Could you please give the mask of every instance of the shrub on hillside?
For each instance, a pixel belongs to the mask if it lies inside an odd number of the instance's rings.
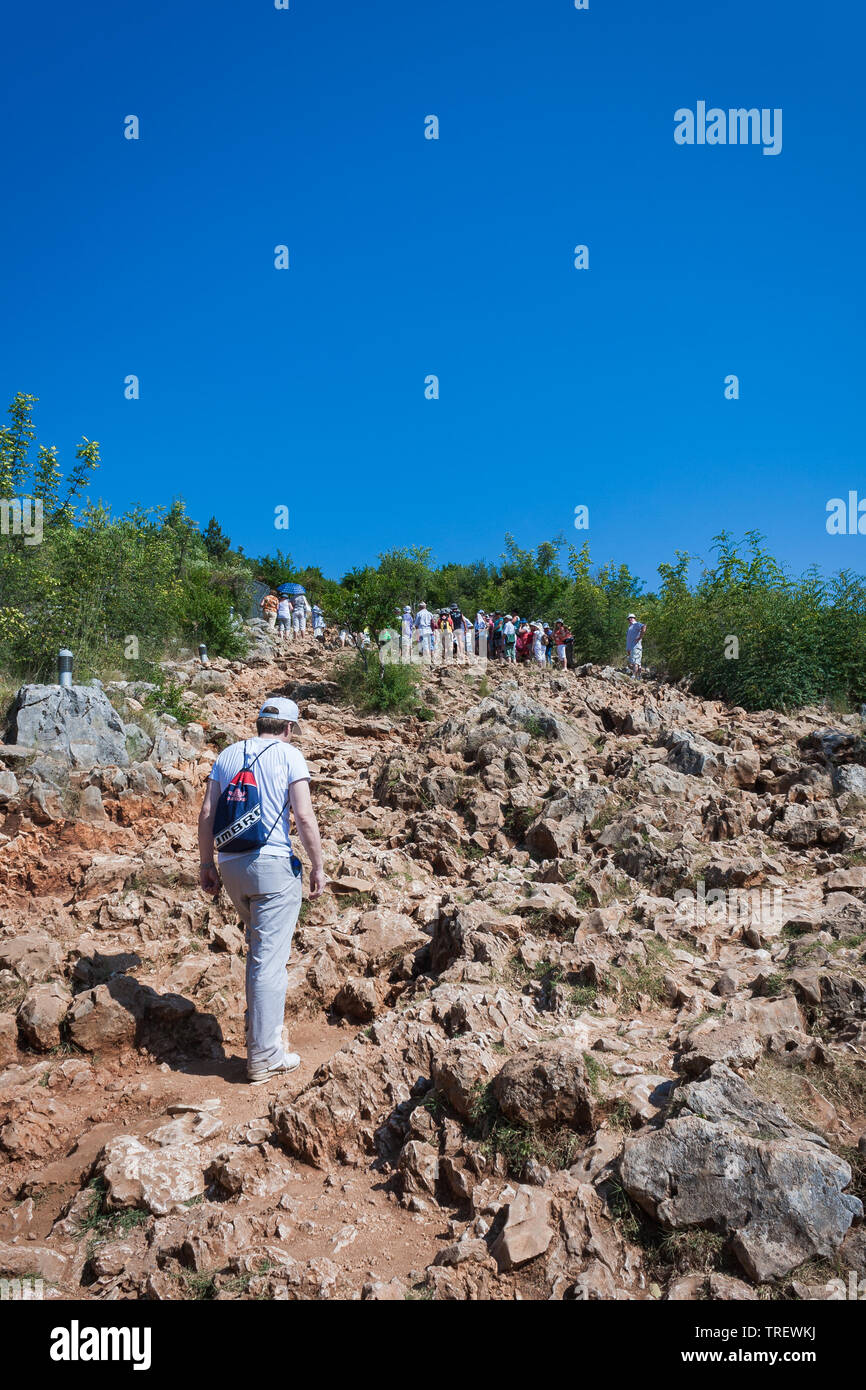
[[[420,673],[416,667],[409,664],[390,663],[380,666],[376,654],[371,654],[366,665],[360,655],[341,665],[338,681],[343,698],[362,711],[395,714],[419,714],[423,716],[426,712],[419,698]]]

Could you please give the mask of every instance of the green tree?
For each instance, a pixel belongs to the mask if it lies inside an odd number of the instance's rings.
[[[223,531],[216,518],[212,516],[209,520],[202,537],[206,552],[212,560],[223,561],[231,549],[231,541],[228,535]]]

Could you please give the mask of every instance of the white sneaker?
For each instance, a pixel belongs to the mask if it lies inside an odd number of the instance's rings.
[[[282,1063],[263,1070],[248,1072],[248,1082],[252,1085],[263,1084],[275,1076],[291,1072],[299,1068],[302,1059],[297,1053],[284,1053],[284,1059]]]

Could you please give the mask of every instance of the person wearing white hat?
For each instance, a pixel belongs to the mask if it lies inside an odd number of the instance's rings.
[[[231,744],[219,754],[211,770],[198,824],[201,888],[216,897],[224,886],[246,929],[247,1068],[249,1081],[255,1085],[300,1066],[300,1057],[284,1048],[283,1031],[287,979],[286,968],[302,899],[302,865],[291,849],[290,812],[311,863],[310,898],[319,897],[325,885],[321,839],[310,796],[310,773],[303,755],[290,741],[299,717],[298,706],[290,699],[272,695],[261,708],[256,722],[256,737]],[[219,872],[214,863],[215,845],[219,850]]]
[[[433,658],[433,625],[432,613],[428,610],[426,602],[422,600],[415,616],[414,627],[419,642],[419,658],[423,660],[428,653],[432,664]]]
[[[506,614],[502,628],[505,650],[505,660],[509,663],[516,663],[515,647],[516,643],[516,630],[514,621],[511,615]]]
[[[627,620],[628,624],[626,638],[627,662],[631,678],[640,677],[642,662],[642,640],[646,630],[646,625],[638,621],[635,615],[630,613]]]
[[[401,660],[406,663],[412,660],[412,640],[414,621],[410,605],[404,605],[400,621],[401,645]]]

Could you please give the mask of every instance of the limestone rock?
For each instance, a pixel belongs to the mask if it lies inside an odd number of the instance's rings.
[[[184,1204],[204,1194],[204,1179],[200,1154],[194,1146],[181,1145],[153,1151],[132,1135],[120,1135],[106,1145],[97,1163],[97,1170],[104,1178],[107,1190],[106,1201],[109,1208],[139,1207],[159,1216],[184,1208]]]
[[[9,940],[0,941],[0,969],[10,969],[28,985],[50,980],[59,974],[63,958],[62,949],[56,941],[46,935],[38,933],[24,933]]]
[[[551,1198],[547,1193],[536,1188],[521,1186],[513,1200],[508,1205],[505,1223],[497,1239],[491,1248],[491,1252],[502,1270],[508,1270],[522,1265],[542,1254],[547,1250],[553,1237],[553,1227],[550,1220]]]
[[[133,978],[123,975],[84,993],[76,998],[69,1015],[69,1033],[73,1042],[87,1052],[101,1052],[135,1045],[145,1011],[145,997],[140,985]]]
[[[436,1188],[439,1176],[439,1157],[435,1148],[428,1144],[415,1140],[409,1140],[402,1148],[398,1162],[398,1170],[401,1176],[404,1192],[435,1196]]]
[[[582,1053],[572,1040],[564,1039],[535,1044],[508,1060],[493,1080],[493,1092],[503,1114],[511,1121],[529,1126],[550,1127],[565,1125],[584,1130],[594,1128],[594,1104]]]
[[[17,1043],[18,1031],[16,1017],[10,1013],[0,1013],[0,1069],[17,1058]]]
[[[333,1001],[333,1007],[335,1012],[355,1023],[361,1024],[370,1022],[374,1018],[378,1008],[378,1001],[375,980],[365,977],[350,977],[342,985]]]
[[[843,1191],[851,1179],[851,1167],[827,1149],[823,1140],[792,1123],[779,1108],[762,1101],[729,1068],[717,1062],[703,1080],[691,1083],[678,1092],[671,1117],[657,1130],[644,1132],[626,1143],[620,1167],[623,1188],[663,1226],[677,1230],[703,1226],[724,1233],[748,1276],[758,1282],[780,1278],[812,1256],[832,1257],[854,1219],[862,1215],[862,1203]]]
[[[463,1037],[454,1040],[437,1050],[433,1060],[432,1078],[436,1087],[456,1113],[465,1119],[471,1118],[473,1107],[483,1087],[497,1067],[498,1060],[488,1047],[476,1041],[471,1037]]]
[[[12,715],[11,740],[65,760],[74,767],[89,768],[106,765],[126,767],[130,762],[123,723],[103,691],[95,686],[74,686],[69,689],[54,685],[25,685],[19,690]]]
[[[44,1052],[59,1044],[61,1040],[60,1026],[66,1014],[71,998],[69,990],[58,980],[47,983],[34,985],[28,992],[18,1011],[17,1019],[19,1031],[26,1042],[38,1051]]]
[[[687,730],[672,729],[663,734],[660,743],[669,750],[667,761],[669,766],[689,776],[704,777],[713,777],[718,770],[719,763],[718,749],[706,739]]]

